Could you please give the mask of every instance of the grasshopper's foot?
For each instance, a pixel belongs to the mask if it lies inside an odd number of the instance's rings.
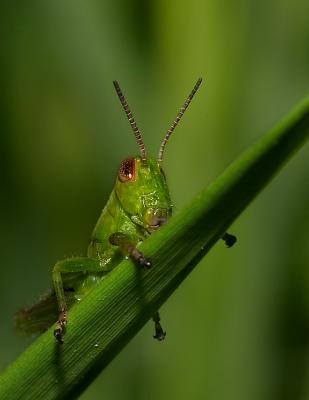
[[[137,264],[146,269],[147,269],[151,268],[152,264],[150,260],[145,258],[145,256],[137,249],[136,245],[128,235],[121,232],[117,232],[110,235],[109,238],[110,243],[115,246],[118,246],[122,252],[126,255],[129,255]]]
[[[54,331],[54,336],[59,344],[63,344],[64,343],[63,336],[65,327],[67,323],[67,314],[66,310],[64,310],[60,312],[59,318],[56,324],[56,327]]]
[[[64,343],[62,334],[62,330],[63,332],[62,328],[56,328],[54,331],[54,335],[58,343],[62,344]]]
[[[131,257],[137,264],[146,269],[150,269],[152,266],[152,264],[150,260],[145,257],[143,253],[138,250],[135,246],[136,245],[130,245],[129,244],[128,249],[129,254]]]
[[[225,243],[228,248],[233,246],[236,242],[237,240],[236,236],[232,235],[228,233],[225,233],[222,238],[223,239]]]
[[[157,341],[162,341],[165,339],[166,333],[163,329],[160,323],[160,317],[158,312],[156,312],[153,318],[153,320],[155,324],[155,335],[153,335],[153,338],[159,340]]]
[[[165,330],[164,332],[160,323],[159,323],[155,325],[155,335],[153,335],[153,338],[158,340],[159,341],[163,341],[165,338],[166,334]]]
[[[146,269],[150,269],[152,266],[152,264],[150,260],[145,258],[143,254],[141,252],[140,255],[138,259],[137,260],[137,261],[141,267],[145,268]]]

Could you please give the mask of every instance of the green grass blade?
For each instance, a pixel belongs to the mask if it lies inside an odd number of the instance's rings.
[[[152,259],[154,267],[148,271],[139,271],[130,260],[124,261],[96,288],[78,305],[69,312],[69,322],[64,346],[60,346],[54,341],[52,328],[41,336],[11,365],[5,370],[0,378],[0,399],[46,399],[76,398],[98,374],[117,354],[149,319],[154,311],[165,301],[224,232],[233,221],[309,136],[309,98],[301,103],[280,123],[240,157],[220,176],[211,185],[196,196],[190,204],[174,217],[170,222],[141,245],[142,251]]]

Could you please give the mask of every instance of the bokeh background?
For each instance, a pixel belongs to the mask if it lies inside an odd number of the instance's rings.
[[[176,212],[216,176],[239,154],[282,117],[309,91],[309,41],[308,4],[307,0],[163,1],[56,0],[52,1],[1,2],[0,11],[0,95],[1,257],[0,280],[0,369],[4,368],[33,340],[17,337],[12,328],[12,316],[19,307],[31,304],[50,284],[52,267],[57,260],[67,256],[84,254],[91,231],[112,188],[120,159],[137,153],[137,146],[112,85],[113,78],[119,80],[142,132],[149,152],[156,155],[163,135],[198,77],[203,76],[204,82],[166,149],[164,164]],[[250,207],[244,212],[230,229],[240,239],[233,249],[227,250],[222,242],[217,245],[162,308],[162,318],[168,334],[164,344],[152,340],[152,323],[147,325],[83,394],[80,399],[159,399],[309,399],[309,253],[308,182],[309,152],[306,146],[291,161]]]

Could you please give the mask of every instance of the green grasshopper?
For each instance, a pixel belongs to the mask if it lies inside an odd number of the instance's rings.
[[[172,205],[165,175],[161,166],[165,147],[171,135],[201,84],[202,80],[200,77],[167,132],[160,146],[157,158],[153,159],[147,156],[142,136],[117,81],[113,82],[120,101],[132,128],[140,151],[140,156],[127,158],[121,163],[115,185],[108,201],[101,214],[92,234],[86,257],[74,257],[57,262],[52,271],[53,291],[31,307],[20,310],[15,317],[15,322],[17,330],[27,333],[36,333],[44,331],[57,320],[54,331],[54,335],[57,341],[62,344],[65,328],[68,322],[67,310],[75,303],[79,301],[118,264],[126,256],[131,257],[138,266],[148,269],[152,266],[151,261],[139,251],[138,244],[144,240],[153,232],[159,229],[161,225],[165,224],[172,214]],[[156,312],[153,317],[155,331],[154,338],[160,341],[164,339],[166,334],[161,325],[159,313]],[[236,240],[235,236],[225,233],[223,239],[228,247],[232,246]]]

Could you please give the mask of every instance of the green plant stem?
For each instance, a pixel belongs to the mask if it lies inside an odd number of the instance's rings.
[[[54,340],[52,328],[42,335],[11,365],[5,370],[0,378],[0,399],[46,399],[76,398],[129,341],[171,294],[212,246],[223,234],[232,222],[308,137],[309,133],[309,99],[307,98],[296,107],[286,118],[228,167],[226,171],[209,186],[194,198],[192,202],[159,231],[154,234],[139,247],[152,260],[154,267],[148,271],[141,271],[129,260],[125,260],[118,266],[79,304],[69,312],[69,322],[65,338],[65,343],[62,347]]]

